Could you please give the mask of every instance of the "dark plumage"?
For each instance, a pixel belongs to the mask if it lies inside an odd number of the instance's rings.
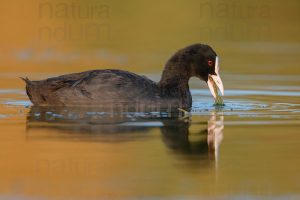
[[[23,79],[26,83],[26,90],[29,97],[34,105],[47,106],[90,106],[110,104],[132,104],[141,103],[149,105],[154,105],[190,108],[192,103],[192,99],[189,88],[188,82],[191,77],[195,76],[207,82],[209,81],[209,76],[218,76],[216,54],[210,46],[201,44],[195,44],[182,49],[177,52],[167,61],[160,81],[157,83],[145,77],[127,71],[106,69],[102,70],[94,70],[78,73],[64,75],[39,81],[31,81],[27,78]]]

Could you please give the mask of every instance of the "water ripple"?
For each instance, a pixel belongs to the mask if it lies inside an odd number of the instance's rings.
[[[243,117],[268,117],[274,119],[289,119],[293,117],[299,118],[300,108],[300,104],[284,102],[272,102],[272,99],[279,99],[282,97],[300,97],[300,92],[294,91],[283,91],[275,90],[277,91],[261,90],[246,90],[230,89],[226,90],[226,95],[224,99],[225,106],[214,106],[214,101],[208,89],[194,89],[191,90],[193,97],[193,104],[191,112],[192,115],[208,115],[212,112],[217,112],[222,113],[222,115],[230,116],[231,115]],[[23,90],[15,89],[2,89],[0,92],[5,98],[0,98],[0,103],[5,106],[18,108],[18,111],[20,107],[28,108],[33,105],[28,99]],[[156,113],[128,112],[123,114],[129,118],[155,116],[161,117],[164,116],[168,116],[168,113]],[[89,111],[85,113],[88,116],[101,116],[108,115],[111,113],[103,112],[105,113]],[[254,100],[249,96],[270,96],[271,99]],[[63,118],[57,113],[49,113],[47,114],[54,118]],[[0,117],[7,116],[4,112]],[[19,111],[15,114],[19,115]]]

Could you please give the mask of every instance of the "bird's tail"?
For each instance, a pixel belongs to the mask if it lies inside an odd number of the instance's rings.
[[[26,84],[26,92],[28,96],[32,103],[33,101],[32,92],[31,91],[33,86],[33,82],[31,81],[26,77],[24,78],[25,77],[20,77]]]
[[[30,84],[31,82],[27,77],[23,78],[25,77],[20,77],[20,79],[22,79],[26,84]]]

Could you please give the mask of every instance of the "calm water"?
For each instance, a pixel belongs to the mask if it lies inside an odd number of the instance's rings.
[[[225,107],[213,107],[213,100],[206,86],[195,79],[191,80],[194,105],[190,117],[162,112],[118,112],[86,111],[73,109],[53,110],[43,110],[32,108],[23,88],[8,88],[0,90],[0,122],[1,126],[0,141],[0,199],[14,199],[18,198],[31,199],[104,199],[108,198],[119,199],[180,199],[189,197],[191,199],[300,199],[299,153],[300,149],[300,102],[299,76],[277,76],[224,74],[223,79],[225,86]],[[15,82],[17,75],[12,74],[2,77],[2,81]],[[159,75],[148,75],[154,79],[158,80]],[[44,77],[50,74],[42,74],[35,77]]]
[[[261,200],[300,199],[300,133],[300,34],[300,0],[281,1],[259,0],[201,0],[177,1],[171,0],[157,1],[55,0],[51,1],[41,0],[13,1],[0,0],[0,200],[32,199],[156,199]],[[220,69],[225,88],[225,107],[214,107],[212,98],[206,85],[195,79],[190,81],[194,104],[189,117],[181,113],[145,112],[138,106],[136,112],[128,111],[122,112],[118,109],[104,110],[60,109],[48,108],[43,110],[32,107],[24,91],[24,83],[17,77],[26,76],[33,80],[70,72],[77,72],[93,69],[115,68],[147,75],[157,81],[167,59],[177,50],[193,43],[203,43],[211,45],[220,58]]]

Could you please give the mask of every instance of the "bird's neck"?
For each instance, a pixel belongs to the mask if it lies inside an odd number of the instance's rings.
[[[174,75],[173,73],[173,76],[164,76],[164,74],[163,74],[160,81],[159,80],[158,85],[162,88],[171,89],[173,88],[180,89],[184,90],[189,89],[188,83],[189,79],[190,78],[179,76],[181,75]]]
[[[184,66],[179,66],[175,64],[168,62],[165,67],[162,74],[161,79],[158,84],[159,84],[160,87],[165,88],[172,88],[189,89],[188,84],[189,78],[190,80],[190,75]]]
[[[185,107],[190,107],[191,105],[192,98],[190,92],[188,83],[190,78],[189,74],[184,70],[176,70],[176,68],[172,67],[166,66],[162,74],[161,80],[158,83],[162,97],[175,98],[180,100],[182,105]]]

